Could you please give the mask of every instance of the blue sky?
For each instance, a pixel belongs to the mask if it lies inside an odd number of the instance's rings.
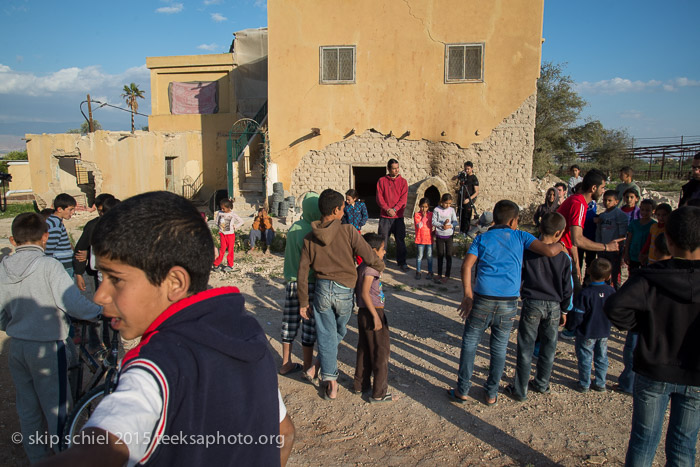
[[[23,147],[22,136],[26,133],[56,133],[79,127],[83,120],[78,106],[88,92],[95,99],[124,107],[120,94],[124,84],[135,82],[146,92],[146,99],[140,102],[140,113],[150,113],[149,71],[145,67],[145,57],[227,52],[235,31],[247,28],[263,27],[267,25],[265,0],[124,0],[117,2],[34,0],[3,0],[0,12],[2,31],[0,38],[0,152]],[[629,0],[574,2],[567,0],[545,0],[543,61],[567,62],[566,71],[577,83],[577,91],[589,102],[583,116],[598,119],[608,128],[626,128],[640,143],[651,144],[658,140],[643,140],[647,138],[700,135],[700,30],[697,26],[700,4],[697,0],[672,0],[662,3],[646,0]],[[131,124],[128,113],[101,107],[93,115],[109,130],[128,130]],[[136,117],[137,128],[148,124],[146,117]]]

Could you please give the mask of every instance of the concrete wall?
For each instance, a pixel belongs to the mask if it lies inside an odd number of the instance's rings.
[[[384,163],[391,152],[410,146],[422,151],[435,150],[440,154],[449,154],[463,162],[464,153],[481,147],[479,162],[482,171],[497,172],[490,164],[509,165],[512,170],[500,174],[494,182],[499,185],[506,180],[526,181],[530,174],[532,147],[517,148],[517,166],[508,162],[513,156],[496,151],[507,146],[510,135],[501,126],[512,118],[529,122],[534,119],[534,97],[540,65],[543,0],[478,1],[474,0],[389,0],[382,2],[366,0],[346,1],[268,0],[269,48],[269,125],[272,162],[278,164],[279,180],[296,193],[304,189],[296,186],[303,179],[308,157],[320,162],[320,156],[331,153],[352,129],[356,135],[366,135],[367,130],[374,129],[383,135],[399,136],[410,130],[409,141],[386,140],[386,144],[396,144],[397,148],[389,146],[363,153],[363,146],[348,148],[345,160]],[[484,82],[445,84],[445,43],[484,43]],[[319,85],[319,46],[356,45],[356,80],[355,84]],[[455,158],[445,165],[452,172],[461,165]],[[415,178],[427,177],[427,169],[416,169]],[[323,173],[330,176],[335,166],[329,161]],[[311,128],[320,128],[320,136],[310,136]],[[431,153],[423,152],[417,159],[426,161]],[[358,144],[371,144],[353,135]],[[317,178],[317,172],[307,172],[310,178]],[[529,135],[518,139],[525,142],[533,137]],[[517,189],[527,189],[522,185],[512,185]],[[453,148],[446,152],[434,148]],[[522,128],[533,129],[527,122]]]
[[[412,216],[418,186],[429,177],[437,177],[445,183],[437,189],[447,186],[454,191],[456,185],[450,179],[462,169],[464,161],[471,160],[475,165],[475,172],[480,182],[480,195],[476,204],[479,211],[490,210],[498,200],[506,198],[521,204],[529,202],[531,160],[534,143],[534,132],[536,97],[532,94],[515,112],[497,125],[483,141],[463,148],[454,143],[419,140],[401,140],[371,131],[356,135],[322,149],[309,151],[302,159],[298,167],[292,171],[291,184],[293,195],[298,197],[308,191],[320,192],[329,187],[342,193],[355,186],[352,167],[386,166],[386,162],[392,157],[399,161],[402,176],[407,179],[409,186],[409,204],[404,216]]]
[[[83,199],[84,189],[76,184],[75,174],[71,172],[72,158],[80,159],[82,165],[92,172],[96,193],[109,192],[122,199],[140,193],[153,190],[162,190],[166,188],[165,171],[166,158],[173,158],[173,191],[182,195],[183,181],[189,179],[193,181],[198,179],[209,162],[211,166],[207,177],[215,184],[225,184],[225,167],[210,163],[210,158],[204,158],[202,134],[195,131],[174,133],[138,131],[134,134],[118,132],[98,131],[89,135],[61,134],[26,135],[28,156],[31,169],[31,183],[38,201],[42,206],[51,202],[58,193],[66,192]]]
[[[12,180],[9,184],[9,190],[15,191],[20,190],[32,190],[31,179],[31,170],[28,161],[8,161],[8,173],[12,176]]]

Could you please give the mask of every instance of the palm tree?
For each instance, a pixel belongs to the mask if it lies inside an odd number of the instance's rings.
[[[145,91],[140,90],[136,84],[132,82],[130,85],[124,85],[122,97],[124,98],[127,105],[131,110],[131,132],[134,133],[134,112],[138,112],[138,98],[144,98]]]

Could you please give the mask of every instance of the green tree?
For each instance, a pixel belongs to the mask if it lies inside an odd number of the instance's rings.
[[[89,126],[88,122],[83,122],[79,129],[70,129],[65,132],[71,134],[79,134],[86,135],[89,131]],[[93,119],[93,131],[102,130],[102,125],[95,119]]]
[[[582,110],[588,104],[574,91],[574,80],[569,76],[564,74],[564,65],[545,61],[542,66],[537,85],[536,125],[534,135],[533,175],[542,176],[555,168],[555,158],[565,161],[575,159],[575,145],[569,132],[574,128]]]
[[[138,103],[137,99],[141,98],[142,100],[144,97],[145,91],[140,90],[136,84],[132,82],[130,85],[124,85],[123,91],[124,91],[121,97],[124,98],[127,105],[131,110],[131,132],[133,133],[135,128],[134,125],[134,112],[138,112]]]
[[[0,161],[0,172],[8,173],[8,161],[23,160],[28,160],[28,155],[26,149],[21,151],[12,151],[6,154],[2,157],[2,161]]]
[[[591,120],[586,123],[569,131],[570,137],[581,150],[585,154],[591,157],[597,168],[607,172],[609,175],[616,174],[622,166],[630,165],[630,153],[629,149],[633,144],[633,140],[626,130],[622,129],[605,129],[600,121],[596,120]]]

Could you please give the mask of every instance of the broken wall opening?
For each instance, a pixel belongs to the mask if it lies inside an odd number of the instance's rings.
[[[386,174],[386,168],[383,166],[352,166],[352,173],[354,188],[358,193],[360,199],[365,202],[367,209],[369,218],[379,218],[380,210],[376,200],[376,186],[379,179]]]

